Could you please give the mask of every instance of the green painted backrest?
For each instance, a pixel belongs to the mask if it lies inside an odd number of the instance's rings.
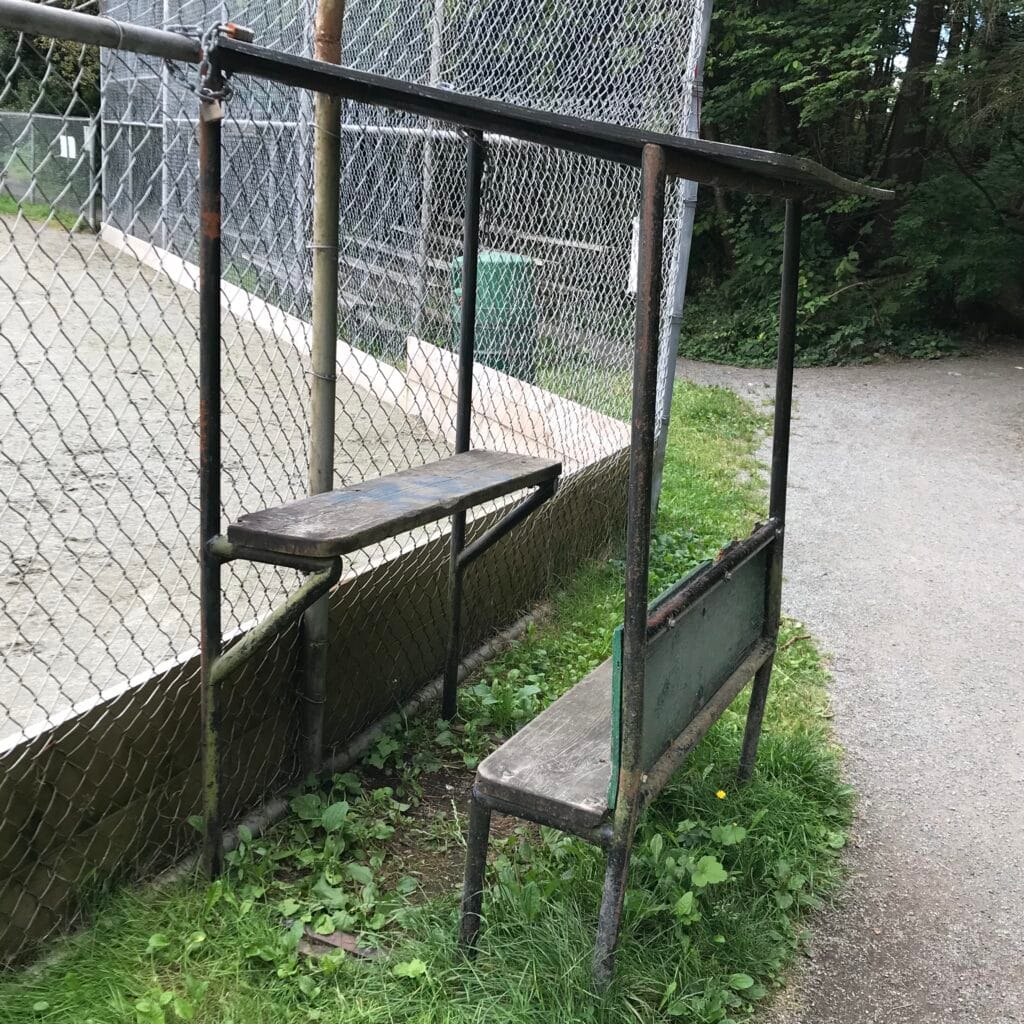
[[[680,735],[711,697],[726,682],[764,631],[770,546],[749,558],[727,577],[719,581],[673,621],[648,639],[640,751],[644,770],[651,768],[675,738]],[[622,733],[622,626],[613,635],[611,780],[609,790],[609,807],[616,806]],[[713,563],[707,561],[663,594],[649,608],[652,615],[658,607],[710,569]]]

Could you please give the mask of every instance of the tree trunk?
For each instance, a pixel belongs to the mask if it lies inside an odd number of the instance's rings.
[[[923,169],[927,131],[925,111],[929,92],[927,74],[936,66],[941,32],[946,6],[942,0],[921,0],[917,5],[908,58],[899,93],[895,103],[883,177],[894,179],[898,184],[914,184],[919,183]]]
[[[946,51],[946,60],[954,66],[959,60],[963,38],[965,22],[967,17],[966,5],[963,0],[959,0],[953,4],[950,14],[950,28]]]
[[[729,276],[736,270],[736,257],[731,241],[726,232],[725,227],[732,221],[725,190],[717,185],[712,187],[717,220],[716,227],[721,250],[725,265],[725,277]],[[717,130],[713,124],[703,124],[702,129],[703,137],[711,141],[719,141]]]

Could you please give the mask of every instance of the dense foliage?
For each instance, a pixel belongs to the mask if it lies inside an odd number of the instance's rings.
[[[804,222],[805,265],[800,316],[801,358],[805,363],[858,360],[882,354],[929,355],[949,349],[963,333],[1024,332],[1024,2],[1004,0],[866,4],[851,0],[724,0],[716,4],[707,69],[703,132],[706,137],[808,156],[849,176],[895,187],[898,200],[882,207],[856,200],[810,202]],[[683,349],[690,355],[742,362],[770,361],[775,333],[781,210],[771,203],[702,189]]]
[[[60,39],[42,36],[23,36],[11,30],[0,29],[0,110],[31,111],[46,115],[71,116],[89,116],[99,110],[100,61],[98,48]],[[70,9],[83,13],[98,13],[98,0],[50,0],[48,5]]]

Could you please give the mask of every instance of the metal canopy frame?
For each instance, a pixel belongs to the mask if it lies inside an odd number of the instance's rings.
[[[276,51],[230,38],[222,38],[216,48],[218,65],[224,72],[245,74],[284,84],[342,97],[368,105],[386,107],[459,126],[639,167],[645,146],[659,146],[664,152],[667,175],[729,189],[794,198],[812,189],[844,192],[875,199],[892,198],[891,192],[847,179],[808,159],[768,151],[636,129],[542,111],[370,73]]]
[[[221,842],[217,793],[219,682],[236,649],[220,654],[219,572],[224,559],[254,555],[231,547],[219,534],[219,371],[220,349],[220,120],[226,75],[248,75],[439,120],[465,131],[467,152],[463,254],[464,280],[459,356],[456,450],[465,452],[469,444],[482,171],[488,143],[483,132],[641,167],[641,209],[628,496],[621,687],[621,745],[616,805],[603,825],[582,835],[606,851],[606,872],[594,962],[595,981],[604,987],[612,976],[633,839],[639,814],[754,673],[754,681],[740,764],[741,779],[753,771],[779,628],[800,246],[801,196],[812,190],[840,191],[878,200],[892,197],[890,192],[849,181],[808,160],[758,150],[636,130],[541,112],[401,81],[273,51],[221,35],[208,53],[200,104],[201,228],[201,475],[203,589],[202,658],[207,869],[220,870]],[[774,435],[771,467],[770,518],[751,537],[726,550],[718,564],[681,589],[656,615],[667,616],[688,606],[756,551],[769,549],[763,633],[727,681],[651,767],[644,764],[641,748],[647,641],[659,624],[648,616],[648,591],[654,463],[666,181],[670,176],[786,199]],[[467,565],[553,493],[553,484],[541,488],[474,543],[465,545],[465,511],[452,516],[449,635],[443,713],[454,714],[462,576]],[[461,940],[472,951],[478,933],[491,808],[499,806],[474,792],[469,823]],[[315,574],[246,644],[251,647],[328,589],[336,578],[332,564],[277,560]],[[529,818],[519,806],[499,808]]]

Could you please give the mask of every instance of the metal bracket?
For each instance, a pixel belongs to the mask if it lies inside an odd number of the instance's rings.
[[[206,556],[222,563],[240,559],[260,563],[287,567],[311,573],[302,585],[269,615],[246,633],[231,647],[214,659],[211,668],[213,682],[220,682],[247,661],[268,638],[283,631],[309,607],[330,590],[340,579],[342,568],[342,558],[324,559],[306,558],[256,550],[233,544],[221,535],[210,540],[206,548]]]
[[[506,514],[501,520],[458,553],[456,564],[459,571],[464,569],[510,532],[540,506],[553,496],[557,488],[557,480],[553,480],[540,486],[530,495]]]

